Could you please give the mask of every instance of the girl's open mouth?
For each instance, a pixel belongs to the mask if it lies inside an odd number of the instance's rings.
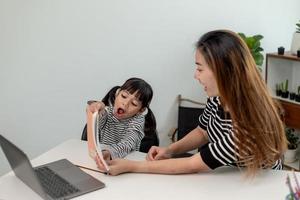
[[[125,113],[125,110],[121,108],[118,108],[117,110],[117,114],[120,115]]]

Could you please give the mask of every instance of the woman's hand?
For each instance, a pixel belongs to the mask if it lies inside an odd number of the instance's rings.
[[[105,108],[105,104],[103,102],[99,101],[88,101],[88,104],[86,110],[87,112],[91,112],[93,113],[98,111],[99,112]]]
[[[171,158],[171,153],[169,149],[165,147],[162,147],[152,146],[149,151],[146,157],[146,160],[150,161],[157,160],[167,159]]]
[[[133,161],[122,159],[116,159],[112,160],[108,160],[107,163],[109,167],[109,168],[108,174],[113,176],[128,172],[130,172],[133,165],[134,165],[135,161]],[[95,160],[99,169],[106,172],[106,170],[103,164],[98,156],[97,156]]]

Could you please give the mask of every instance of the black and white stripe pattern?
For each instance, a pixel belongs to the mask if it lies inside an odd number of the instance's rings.
[[[209,97],[207,103],[206,107],[203,113],[199,118],[199,126],[203,129],[207,131],[209,142],[205,147],[201,148],[200,153],[203,160],[211,169],[214,169],[221,166],[229,166],[227,165],[236,166],[237,161],[235,153],[235,149],[238,149],[233,140],[234,135],[233,131],[232,122],[229,113],[225,113],[221,105],[219,97]],[[281,169],[282,165],[279,159],[272,168],[275,169]]]
[[[112,159],[117,158],[123,158],[132,151],[139,150],[140,145],[141,141],[144,136],[144,127],[145,117],[143,114],[139,114],[127,119],[121,120],[117,119],[113,114],[113,106],[107,106],[98,121],[99,127],[98,133],[101,146],[102,150],[109,150]]]

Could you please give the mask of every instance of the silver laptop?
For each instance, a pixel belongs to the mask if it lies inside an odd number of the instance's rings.
[[[105,187],[104,183],[96,179],[90,175],[84,172],[67,160],[63,159],[40,166],[33,168],[26,154],[16,146],[8,140],[1,135],[0,136],[0,144],[9,162],[9,163],[15,174],[21,180],[44,199],[68,199]]]

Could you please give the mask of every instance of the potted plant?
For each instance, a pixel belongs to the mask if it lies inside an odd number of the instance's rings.
[[[290,100],[295,100],[296,94],[295,92],[291,92],[289,96],[290,98]]]
[[[276,96],[281,96],[282,92],[281,87],[281,83],[276,83],[276,87],[275,85],[276,89]]]
[[[288,87],[288,79],[286,79],[286,81],[282,83],[282,92],[281,97],[284,98],[288,98],[289,94]]]
[[[296,23],[296,31],[293,35],[292,43],[291,46],[291,50],[292,54],[297,55],[297,50],[300,49],[300,19],[298,23]]]
[[[278,48],[278,54],[280,55],[284,55],[285,48],[281,46],[281,47]]]
[[[299,136],[297,135],[296,134],[294,129],[292,128],[286,127],[285,130],[286,137],[288,141],[288,148],[284,155],[284,161],[288,163],[294,162],[296,159],[296,154],[298,146],[299,140]]]
[[[261,46],[261,39],[263,39],[263,36],[261,35],[246,36],[244,33],[238,33],[238,34],[245,42],[250,50],[251,53],[259,70],[262,71],[262,69],[261,67],[263,63],[264,59],[264,57],[262,53],[260,53],[264,50]]]
[[[295,97],[295,101],[300,102],[300,86],[298,86],[298,90],[296,96]]]

